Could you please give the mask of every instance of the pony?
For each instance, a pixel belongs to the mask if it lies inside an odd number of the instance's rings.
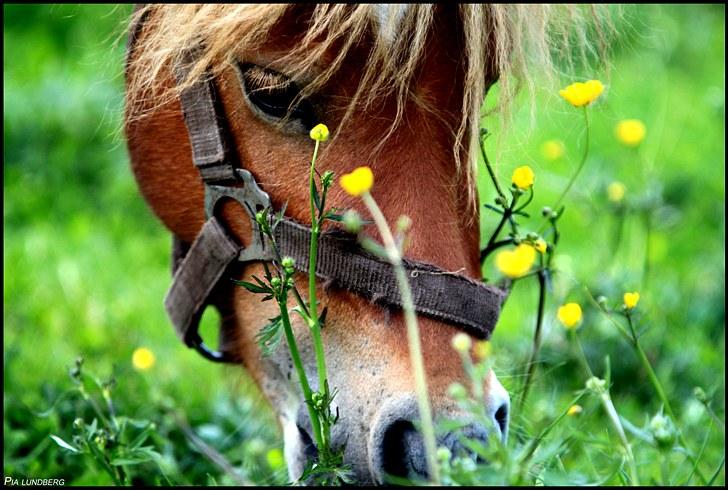
[[[519,85],[531,86],[535,69],[551,74],[553,55],[570,50],[573,43],[588,50],[583,17],[600,17],[588,8],[529,5],[274,5],[152,5],[137,9],[132,20],[134,45],[128,53],[125,128],[132,169],[142,194],[155,214],[182,244],[191,244],[204,223],[203,184],[191,158],[191,149],[179,100],[180,92],[205,76],[214,79],[233,145],[232,150],[269,195],[276,210],[286,204],[286,214],[301,223],[310,223],[307,176],[312,145],[307,130],[320,121],[332,128],[332,140],[323,147],[317,167],[342,175],[363,164],[372,168],[377,180],[372,192],[390,223],[403,214],[412,219],[406,257],[481,280],[480,231],[475,166],[483,100],[496,81],[501,86],[497,111],[503,114]],[[422,441],[413,424],[418,416],[402,312],[388,310],[321,282],[316,293],[327,314],[323,337],[331,385],[339,390],[333,403],[341,416],[332,433],[332,446],[344,449],[344,458],[359,483],[382,483],[386,474],[406,477],[426,474]],[[315,454],[307,413],[287,349],[279,348],[269,357],[261,357],[254,335],[276,314],[273,302],[264,303],[246,289],[223,283],[214,290],[214,303],[221,312],[221,344],[233,352],[266,395],[281,424],[289,476],[299,478],[307,458]],[[422,316],[419,321],[430,398],[436,420],[463,416],[445,392],[449,384],[463,376],[460,359],[449,346],[456,328]],[[473,437],[507,439],[510,398],[492,370],[485,381],[483,399],[492,427],[471,427]],[[219,216],[238,243],[249,243],[253,229],[239,206],[225,203]],[[307,374],[315,386],[315,362],[308,327],[296,318],[293,325]],[[362,204],[335,186],[328,195],[332,206],[366,214]],[[262,264],[250,263],[226,271],[235,279],[244,280],[262,272]],[[200,47],[197,58],[189,63],[184,54],[192,44]],[[187,76],[176,81],[175,71],[185,64]],[[306,277],[299,273],[295,281],[303,291]],[[363,233],[378,238],[372,226]]]

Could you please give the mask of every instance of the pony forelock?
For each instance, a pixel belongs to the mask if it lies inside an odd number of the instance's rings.
[[[570,59],[574,53],[584,58],[595,50],[602,54],[608,44],[606,39],[613,29],[607,10],[592,6],[517,4],[474,4],[458,6],[458,20],[462,35],[465,81],[460,122],[454,134],[453,154],[458,172],[465,172],[470,197],[475,198],[475,181],[481,111],[488,83],[497,78],[500,89],[496,111],[505,119],[509,104],[521,86],[533,94],[537,72],[540,84],[555,77],[555,57]],[[382,95],[396,95],[397,114],[386,134],[391,134],[402,121],[405,104],[414,96],[410,89],[416,69],[425,51],[425,43],[435,21],[437,5],[317,4],[312,10],[296,48],[281,57],[291,71],[285,73],[294,79],[316,74],[305,86],[303,96],[315,92],[341,68],[349,50],[369,34],[373,43],[358,89],[349,103],[344,119],[353,115],[355,104],[370,104]],[[127,117],[137,117],[146,109],[160,105],[206,74],[216,76],[233,62],[237,53],[254,49],[266,41],[274,28],[294,6],[285,4],[205,5],[149,5],[136,12],[135,17],[148,14],[149,29],[136,47],[137,55],[131,60],[134,76],[129,81],[127,96]],[[201,52],[194,62],[185,81],[173,87],[165,87],[161,71],[175,68],[185,62],[184,52],[192,45],[201,45]],[[322,60],[335,44],[337,54],[323,66]],[[596,33],[596,40],[589,40],[590,32]]]

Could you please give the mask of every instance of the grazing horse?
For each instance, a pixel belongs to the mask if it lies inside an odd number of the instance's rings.
[[[133,171],[144,198],[183,248],[194,241],[205,221],[203,182],[192,158],[192,150],[179,95],[204,77],[215,81],[215,101],[224,117],[230,150],[270,197],[273,206],[300,223],[311,223],[307,176],[313,147],[307,131],[318,122],[328,124],[334,138],[323,146],[317,167],[340,176],[363,164],[372,168],[376,181],[372,192],[389,223],[406,214],[412,221],[405,256],[480,281],[480,231],[474,166],[483,99],[489,87],[500,80],[502,100],[507,100],[528,68],[548,66],[550,43],[546,27],[557,25],[550,7],[502,5],[270,5],[152,5],[135,10],[127,63],[126,132]],[[331,386],[339,390],[334,402],[341,416],[332,433],[332,446],[345,448],[344,457],[360,483],[382,482],[385,473],[403,476],[425,471],[422,443],[412,424],[418,414],[402,312],[384,308],[353,293],[318,283],[317,295],[328,316],[322,333]],[[315,453],[308,416],[288,351],[284,347],[262,358],[254,336],[276,314],[276,305],[224,280],[214,290],[209,301],[221,311],[221,347],[233,352],[268,397],[283,427],[286,460],[291,478],[300,477],[306,458]],[[430,398],[436,420],[461,416],[445,389],[463,376],[461,361],[449,345],[458,328],[421,315],[419,321]],[[492,371],[485,381],[483,401],[493,424],[472,429],[474,437],[506,439],[510,398]],[[238,243],[251,243],[250,219],[235,203],[225,203],[218,217]],[[316,365],[308,327],[297,317],[292,324],[308,376],[316,389]],[[367,213],[361,202],[334,186],[329,195],[330,206]],[[263,274],[260,262],[234,265],[225,273],[239,280]],[[306,274],[296,274],[298,290],[306,290]],[[378,239],[375,229],[367,225],[363,233]],[[191,46],[197,46],[195,59],[185,58]]]

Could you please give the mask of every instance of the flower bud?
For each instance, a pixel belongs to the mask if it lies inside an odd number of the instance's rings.
[[[73,425],[74,428],[79,430],[83,428],[85,424],[83,419],[79,417],[74,420]]]
[[[546,217],[550,216],[552,214],[552,210],[550,207],[546,206],[542,208],[542,212],[541,210],[543,216]]]
[[[676,437],[676,433],[673,425],[670,419],[659,413],[651,419],[649,428],[659,448],[664,449],[668,449],[672,447]]]
[[[277,289],[280,287],[281,283],[281,279],[279,277],[275,277],[273,278],[272,278],[270,283],[273,289]]]
[[[342,221],[346,230],[351,233],[358,233],[360,230],[362,225],[362,221],[359,215],[356,211],[350,209],[345,212],[342,218]]]
[[[471,347],[472,343],[470,336],[466,333],[460,332],[453,336],[452,341],[452,345],[454,349],[460,352],[464,353],[468,351]]]
[[[569,416],[575,416],[581,414],[583,410],[582,406],[581,406],[577,404],[572,406],[568,409],[567,414]]]
[[[412,224],[412,219],[405,215],[401,215],[398,219],[396,226],[397,231],[401,232],[402,233],[406,232],[411,226]]]
[[[439,461],[443,462],[447,462],[451,460],[452,455],[451,451],[448,448],[444,447],[439,447],[436,452],[436,456]]]
[[[328,127],[324,124],[318,124],[313,128],[311,129],[309,134],[310,138],[316,141],[322,142],[328,140],[329,136],[329,131]]]
[[[465,399],[467,395],[467,391],[465,387],[461,383],[455,382],[449,386],[448,390],[448,394],[452,399],[456,400],[461,400]]]
[[[286,285],[288,289],[294,288],[295,284],[293,277],[289,277],[286,282]]]
[[[500,195],[495,198],[495,203],[505,208],[509,205],[508,204],[507,200],[504,196],[500,196]]]
[[[602,379],[593,376],[587,380],[586,384],[586,388],[596,394],[603,394],[606,390],[606,381]]]
[[[321,184],[323,189],[326,190],[330,188],[333,182],[334,172],[330,170],[326,170],[321,176]]]
[[[693,391],[693,393],[695,397],[698,401],[702,403],[706,403],[708,402],[708,398],[704,390],[700,387],[695,387]]]
[[[605,296],[601,295],[596,298],[596,300],[598,304],[603,310],[607,310],[608,306],[608,300]]]
[[[255,216],[255,219],[259,226],[263,227],[267,224],[266,221],[266,216],[264,211],[258,211]]]
[[[288,256],[284,257],[281,262],[281,266],[286,269],[294,268],[295,264],[295,260],[292,258]]]

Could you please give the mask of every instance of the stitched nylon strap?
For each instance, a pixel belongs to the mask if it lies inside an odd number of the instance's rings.
[[[429,264],[403,260],[412,292],[414,306],[417,313],[463,328],[477,338],[488,339],[497,321],[502,303],[506,295],[504,290],[448,272]],[[323,233],[319,239],[316,276],[331,282],[332,286],[350,291],[383,306],[401,308],[402,303],[393,265],[365,251],[352,236],[338,233]],[[283,219],[275,229],[274,234],[282,256],[291,256],[295,261],[296,269],[302,272],[308,272],[311,229],[289,219]]]
[[[227,158],[228,154],[224,138],[223,121],[218,119],[218,111],[215,105],[215,93],[213,84],[204,78],[201,78],[181,92],[180,101],[191,144],[193,162],[200,172],[202,178],[205,183],[236,179],[232,167]],[[184,82],[190,67],[194,61],[199,47],[186,50],[182,65],[175,73],[176,80],[179,85]]]
[[[213,288],[221,279],[225,270],[238,256],[240,248],[226,233],[215,217],[211,217],[205,224],[181,262],[172,265],[175,269],[172,284],[164,300],[165,308],[175,328],[176,333],[186,345],[193,346],[199,343],[198,324]],[[179,250],[175,250],[175,259],[179,258]]]

